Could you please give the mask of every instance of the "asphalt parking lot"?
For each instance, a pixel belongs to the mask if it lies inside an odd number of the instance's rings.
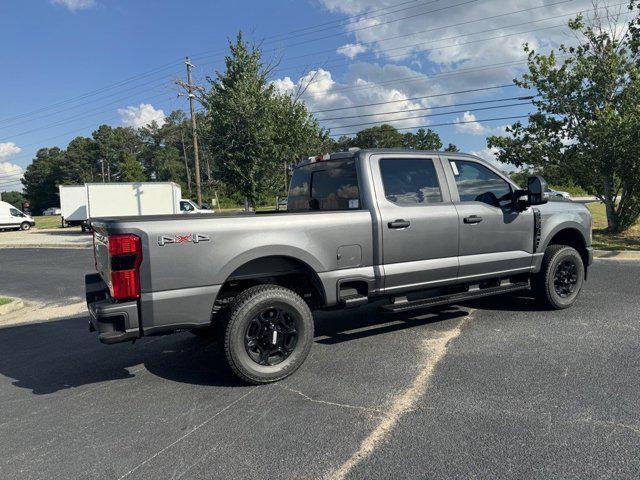
[[[393,315],[368,307],[356,311],[317,314],[316,342],[309,358],[298,372],[281,383],[260,387],[242,386],[221,367],[221,353],[216,346],[186,333],[142,339],[134,344],[104,346],[87,330],[85,315],[40,323],[0,327],[0,479],[108,478],[112,479],[203,478],[634,478],[640,477],[640,262],[598,260],[575,308],[558,312],[540,311],[526,298],[499,297],[440,311]],[[82,274],[92,267],[91,250],[10,250],[0,250],[0,293],[11,294],[29,288],[33,299],[44,302],[54,292],[62,302],[82,297]],[[41,268],[23,269],[26,257]]]

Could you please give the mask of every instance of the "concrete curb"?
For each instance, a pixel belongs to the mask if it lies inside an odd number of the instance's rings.
[[[603,259],[629,260],[640,261],[640,251],[613,250],[609,251],[607,250],[594,250],[594,258]]]
[[[10,297],[4,296],[4,298],[8,298],[12,300],[10,303],[0,306],[0,316],[7,314],[12,313],[24,308],[24,303],[22,299],[14,297]]]

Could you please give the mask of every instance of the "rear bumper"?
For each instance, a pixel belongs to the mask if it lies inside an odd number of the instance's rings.
[[[99,340],[103,343],[110,344],[133,340],[140,338],[140,328],[137,301],[116,303],[109,298],[107,286],[98,274],[86,274],[85,279],[86,300],[90,316],[90,331],[97,331]]]

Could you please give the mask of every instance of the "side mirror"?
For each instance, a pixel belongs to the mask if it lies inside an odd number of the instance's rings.
[[[547,188],[547,183],[542,176],[533,176],[528,178],[527,186],[528,204],[531,205],[539,205],[547,203],[548,199],[546,197],[544,192]]]

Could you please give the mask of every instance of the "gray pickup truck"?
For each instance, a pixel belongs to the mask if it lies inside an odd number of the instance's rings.
[[[91,325],[103,343],[130,341],[145,336],[185,330],[208,335],[216,331],[223,345],[229,366],[244,382],[265,383],[282,379],[297,369],[309,353],[314,337],[312,310],[350,308],[376,301],[382,308],[395,312],[431,307],[528,289],[549,309],[567,308],[576,300],[592,260],[590,213],[583,205],[563,200],[546,202],[544,179],[532,176],[525,191],[493,166],[470,154],[399,150],[359,150],[309,158],[293,169],[286,211],[214,216],[182,215],[92,219],[97,273],[86,275],[86,293]]]

